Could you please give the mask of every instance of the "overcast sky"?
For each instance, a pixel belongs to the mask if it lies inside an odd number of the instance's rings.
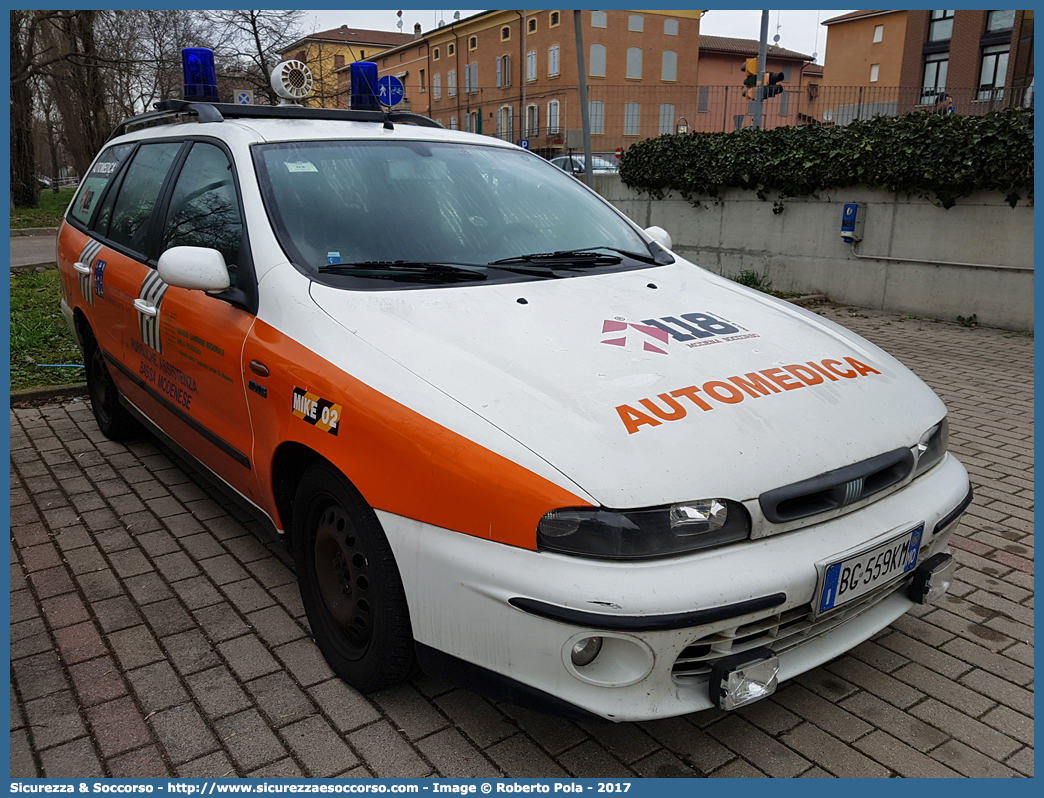
[[[809,55],[816,54],[818,63],[823,63],[827,29],[816,23],[849,12],[845,10],[785,10],[770,12],[769,43],[778,32],[780,46]],[[396,31],[396,10],[352,10],[310,10],[305,12],[305,28],[309,30],[325,30],[345,25],[355,28]],[[710,10],[701,21],[701,34],[757,39],[760,35],[761,11],[723,10]],[[440,19],[451,23],[455,9],[444,11],[403,9],[402,32],[412,33],[414,24],[419,22],[425,32],[435,28]],[[462,19],[479,11],[459,9]]]

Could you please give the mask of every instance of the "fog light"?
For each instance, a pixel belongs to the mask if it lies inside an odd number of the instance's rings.
[[[711,699],[716,706],[724,710],[731,710],[751,703],[774,693],[778,684],[779,663],[776,654],[767,648],[758,648],[719,660],[712,668],[709,686]]]
[[[571,653],[571,661],[577,667],[582,667],[591,663],[598,655],[602,647],[602,637],[589,637],[578,641],[573,647]]]
[[[955,571],[956,561],[949,553],[940,553],[931,557],[917,568],[909,592],[909,598],[913,601],[920,604],[932,604],[944,595],[949,589],[952,583]]]

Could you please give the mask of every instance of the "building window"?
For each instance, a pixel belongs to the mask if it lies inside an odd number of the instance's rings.
[[[642,71],[642,52],[641,48],[635,47],[628,47],[627,53],[626,78],[640,80]]]
[[[709,86],[699,86],[698,103],[698,112],[708,112],[709,108]]]
[[[537,105],[528,105],[526,113],[524,136],[535,136],[539,135],[539,111]]]
[[[872,64],[870,68],[870,82],[878,82],[879,76],[879,64]]]
[[[433,98],[437,100],[441,99],[441,75],[436,73],[433,77]]]
[[[549,102],[547,108],[548,116],[547,135],[557,135],[559,131],[559,101],[555,100]]]
[[[549,48],[549,67],[548,72],[549,76],[557,76],[560,74],[559,67],[559,45],[554,45]]]
[[[643,32],[644,22],[642,15],[630,15],[628,21],[628,31]]]
[[[447,82],[448,94],[451,98],[457,95],[456,77],[455,70],[449,70],[447,76]]]
[[[419,89],[420,93],[426,93],[426,89],[425,70],[420,68],[419,73],[419,77],[420,87]]]
[[[477,79],[477,63],[474,62],[465,66],[465,92],[469,94],[478,92]]]
[[[639,125],[640,105],[636,102],[629,102],[625,104],[624,127],[624,135],[638,136],[639,131]]]
[[[449,130],[457,130],[457,119],[455,116],[451,116],[449,122]]]
[[[589,76],[605,77],[606,71],[606,49],[605,45],[599,44],[592,44],[590,48],[590,53]]]
[[[511,85],[511,60],[509,55],[504,55],[496,60],[496,87],[506,87]]]
[[[592,135],[600,135],[604,134],[604,102],[597,100],[589,101],[589,124]]]
[[[1013,26],[1015,14],[1015,10],[996,10],[994,11],[989,11],[987,15],[986,32],[992,32],[1010,30]]]
[[[928,41],[943,41],[951,39],[952,34],[954,10],[932,10],[930,13],[930,20]]]
[[[659,135],[668,135],[674,133],[674,122],[675,106],[672,104],[661,104],[659,118]]]
[[[452,43],[448,45],[448,56],[453,56],[455,53],[455,44]]]
[[[665,50],[662,55],[662,60],[661,81],[677,81],[677,56],[676,52],[669,50]]]
[[[477,50],[477,37],[473,36],[469,38],[469,50]]]
[[[510,142],[513,138],[513,108],[510,106],[502,106],[497,115],[497,127],[496,134],[498,138]]]
[[[995,100],[1003,98],[1010,49],[1009,45],[1002,45],[983,48],[982,62],[977,100]]]
[[[557,27],[560,23],[560,14],[557,10],[551,13],[549,19],[549,27]]]
[[[787,116],[789,113],[789,102],[790,92],[784,91],[780,98],[780,116]]]
[[[537,21],[534,17],[527,20],[527,27],[528,33],[535,33],[537,30]]]
[[[784,82],[789,82],[791,79],[791,75],[792,63],[784,63],[782,67],[783,79]]]
[[[510,40],[510,28],[506,26],[501,29],[501,40],[504,41]]]
[[[948,68],[949,52],[926,56],[923,85],[920,104],[925,105],[933,104],[945,94],[946,82]]]
[[[535,50],[527,52],[527,81],[533,81],[537,79],[537,54]]]
[[[664,35],[669,35],[678,36],[678,21],[675,19],[666,19],[664,22]]]
[[[873,43],[879,43],[883,41],[883,25],[877,25],[874,30]]]
[[[365,54],[365,50],[360,50],[360,60],[365,60],[366,56]],[[400,62],[401,60],[401,54],[400,56]]]
[[[607,28],[607,15],[605,11],[591,11],[591,28]]]
[[[440,48],[436,47],[437,48],[433,48],[432,55],[432,61],[436,61],[440,60]]]
[[[342,55],[334,55],[334,68],[336,69],[344,67],[345,63],[345,57]]]

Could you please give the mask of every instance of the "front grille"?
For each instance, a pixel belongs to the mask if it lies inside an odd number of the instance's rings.
[[[836,470],[762,493],[759,497],[759,503],[766,518],[773,523],[784,523],[801,519],[846,506],[874,495],[903,481],[914,467],[914,456],[909,448],[900,448]]]
[[[886,585],[854,602],[815,619],[808,605],[789,610],[765,615],[747,623],[704,636],[692,641],[680,654],[672,667],[672,677],[679,682],[689,682],[709,675],[715,662],[725,657],[759,647],[766,647],[779,654],[824,634],[857,617],[897,590],[905,588],[912,580],[912,573],[897,581]]]

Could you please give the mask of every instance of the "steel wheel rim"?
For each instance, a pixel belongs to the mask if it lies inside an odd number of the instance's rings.
[[[368,559],[351,520],[339,504],[330,504],[322,511],[315,523],[316,532],[314,546],[316,579],[319,595],[332,621],[344,634],[345,642],[358,651],[365,650],[371,640],[373,624],[371,588]]]

